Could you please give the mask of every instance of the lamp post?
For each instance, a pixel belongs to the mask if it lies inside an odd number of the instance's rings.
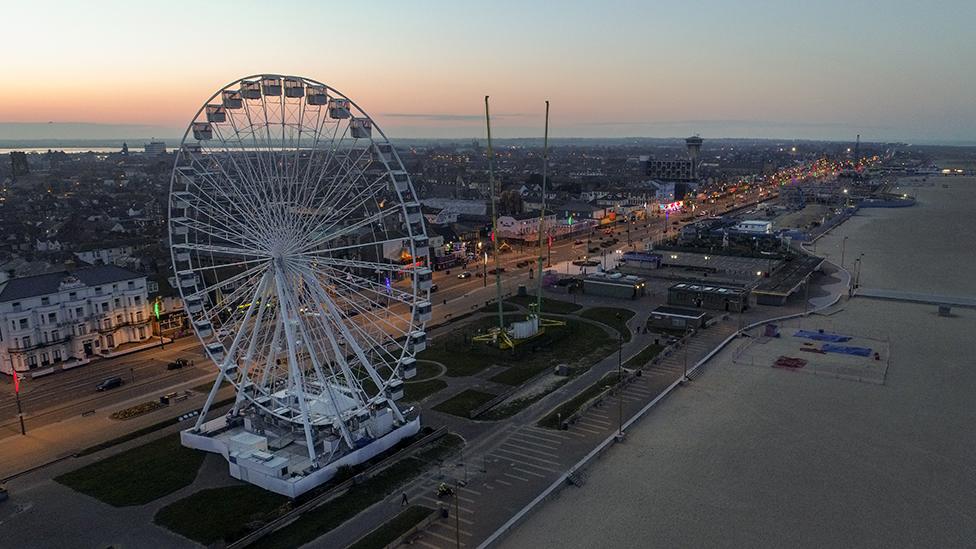
[[[484,252],[483,271],[483,279],[484,287],[487,287],[487,270],[488,256],[487,251]],[[480,247],[480,242],[479,245]]]
[[[14,366],[12,365],[13,382],[19,422],[21,433],[22,435],[26,435],[25,425],[23,415],[22,407],[19,395],[20,384],[18,375]]]
[[[848,236],[844,236],[842,240],[841,267],[843,270],[844,266],[845,260],[846,246],[846,241],[848,240]]]
[[[617,436],[618,440],[622,438],[623,434],[622,429],[622,419],[623,415],[622,402],[622,350],[623,336],[621,332],[618,337],[618,378],[617,382],[618,400],[618,431]]]

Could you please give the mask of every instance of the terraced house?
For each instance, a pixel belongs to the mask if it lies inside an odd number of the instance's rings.
[[[113,265],[103,265],[11,279],[0,284],[0,372],[11,376],[14,369],[20,374],[38,376],[89,363],[93,358],[114,354],[122,346],[147,342],[152,336],[151,316],[145,276]]]

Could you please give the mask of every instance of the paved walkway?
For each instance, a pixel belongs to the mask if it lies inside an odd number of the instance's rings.
[[[937,305],[946,305],[970,308],[976,308],[976,298],[971,297],[953,296],[948,296],[907,292],[886,289],[866,288],[858,288],[855,292],[855,296],[904,302]]]

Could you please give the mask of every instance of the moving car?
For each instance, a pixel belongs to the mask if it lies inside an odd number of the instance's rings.
[[[180,358],[167,364],[167,370],[174,370],[183,368],[189,365],[189,361],[182,358]]]
[[[430,292],[435,292],[438,290],[438,286],[435,282],[434,284],[432,284],[430,288]]]
[[[112,377],[104,380],[96,386],[96,391],[105,391],[113,389],[122,386],[124,382],[121,377]]]
[[[457,275],[458,280],[459,279],[464,279],[468,278],[472,276],[472,273],[469,271],[464,271]]]

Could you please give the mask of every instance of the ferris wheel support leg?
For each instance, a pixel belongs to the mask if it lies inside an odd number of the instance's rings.
[[[275,278],[277,289],[279,306],[281,310],[289,357],[289,366],[290,374],[297,386],[297,398],[301,414],[301,420],[305,436],[310,460],[315,467],[319,466],[309,420],[309,414],[305,395],[303,389],[302,376],[298,368],[298,362],[295,341],[295,337],[291,323],[291,305],[285,294],[285,282],[280,263],[275,264]]]
[[[225,377],[224,372],[221,370],[215,380],[214,384],[209,393],[206,401],[195,423],[193,430],[198,431],[204,422],[217,393]]]

